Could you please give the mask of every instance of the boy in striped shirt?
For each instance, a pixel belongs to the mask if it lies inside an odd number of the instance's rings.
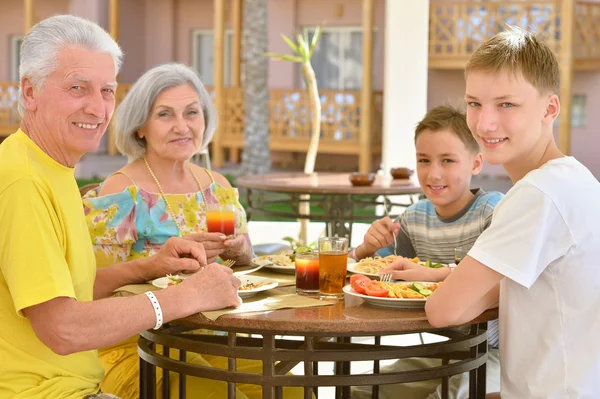
[[[395,223],[388,217],[375,221],[366,233],[362,244],[354,249],[351,256],[358,260],[378,254],[384,256],[393,253],[406,257],[395,261],[384,272],[393,274],[394,278],[411,281],[438,281],[450,273],[450,268],[445,268],[447,273],[415,264],[409,258],[418,257],[423,260],[447,264],[454,263],[454,250],[459,247],[466,253],[473,245],[481,233],[490,225],[494,208],[502,197],[501,193],[470,189],[471,178],[480,172],[483,164],[482,154],[467,125],[465,114],[449,106],[439,106],[429,111],[417,126],[415,132],[415,145],[417,154],[417,173],[420,184],[427,198],[412,205],[401,215],[399,223]],[[429,395],[436,397],[437,380],[380,388],[382,397],[406,397],[423,398]],[[488,392],[497,391],[499,382],[498,336],[497,321],[491,321],[489,327],[489,343],[491,347],[488,363]],[[468,377],[456,376],[451,381],[451,397],[463,397],[468,390]],[[426,359],[404,359],[393,364],[394,369],[403,368],[427,367],[436,360]],[[429,270],[436,270],[439,274],[428,276]],[[396,235],[396,245],[392,242]]]

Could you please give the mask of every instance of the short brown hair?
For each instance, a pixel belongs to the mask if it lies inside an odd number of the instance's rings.
[[[479,47],[470,58],[465,69],[465,77],[471,71],[488,71],[496,73],[506,71],[514,75],[520,72],[526,81],[533,85],[539,92],[549,92],[558,94],[560,87],[560,73],[558,61],[552,49],[537,36],[518,27],[509,26],[506,30],[497,34]]]
[[[428,130],[434,132],[447,128],[463,142],[465,146],[470,152],[475,153],[480,152],[480,148],[473,136],[467,124],[466,115],[457,108],[447,105],[443,105],[434,108],[427,112],[426,116],[416,126],[414,139],[416,143],[418,137],[423,131]]]

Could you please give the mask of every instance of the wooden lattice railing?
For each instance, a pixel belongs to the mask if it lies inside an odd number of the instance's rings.
[[[345,91],[323,90],[321,94],[322,108],[322,130],[319,150],[326,153],[357,154],[359,147],[360,113],[360,91]],[[272,89],[270,93],[270,114],[269,123],[271,148],[275,150],[305,152],[310,138],[310,130],[308,104],[308,98],[304,89]],[[244,145],[244,109],[243,88],[225,88],[225,111],[221,118],[218,132],[221,136],[224,149],[241,150]],[[0,83],[0,134],[8,135],[17,130],[20,119],[16,109],[18,89],[17,82]],[[381,148],[381,136],[383,97],[381,92],[373,92],[373,107],[374,105],[372,134],[373,152],[379,152]],[[120,83],[116,95],[116,103],[119,104],[131,87],[131,83]],[[207,87],[210,94],[214,96],[213,87]],[[115,153],[116,149],[112,145],[108,147]]]
[[[574,33],[575,35],[575,58],[582,61],[591,60],[600,61],[600,3],[596,2],[578,1],[576,5]]]
[[[432,1],[430,7],[429,44],[429,67],[451,69],[462,68],[471,54],[486,40],[505,29],[507,25],[517,26],[543,35],[558,55],[560,49],[561,29],[561,0],[530,0],[526,1],[477,2],[469,1],[440,2]],[[576,1],[574,33],[574,65],[576,69],[600,69],[600,2]]]

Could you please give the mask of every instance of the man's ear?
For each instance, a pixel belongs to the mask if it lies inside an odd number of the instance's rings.
[[[551,94],[548,99],[543,120],[548,123],[552,124],[557,118],[560,112],[560,102],[558,96],[555,94]]]
[[[473,160],[472,175],[476,175],[480,173],[482,169],[484,161],[483,156],[481,152],[478,152],[474,155]]]
[[[21,89],[24,103],[25,107],[28,111],[36,111],[37,109],[36,94],[36,90],[32,82],[26,77],[21,78]]]

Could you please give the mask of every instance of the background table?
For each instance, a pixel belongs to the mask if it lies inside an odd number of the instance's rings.
[[[213,322],[199,314],[180,320],[159,331],[145,331],[139,340],[140,368],[140,387],[143,398],[155,399],[156,375],[155,366],[180,373],[180,386],[185,386],[184,374],[229,382],[229,398],[235,398],[235,382],[262,385],[264,399],[282,398],[282,386],[305,386],[305,398],[310,398],[316,386],[337,386],[339,398],[350,398],[350,386],[374,385],[373,396],[377,397],[379,385],[443,378],[442,395],[447,398],[448,377],[470,371],[470,398],[485,398],[485,362],[487,358],[487,321],[497,318],[497,310],[489,310],[474,320],[467,331],[456,329],[434,329],[427,321],[424,309],[389,309],[374,307],[364,304],[361,299],[348,297],[332,306],[280,310],[269,312],[226,315]],[[379,360],[424,357],[442,359],[441,366],[427,369],[388,373],[379,373]],[[447,337],[448,341],[410,346],[380,345],[381,336],[420,332],[425,331]],[[223,370],[186,363],[186,351],[229,357],[229,370]],[[253,374],[235,371],[236,358],[255,359],[263,362],[263,374]],[[351,375],[349,362],[374,360],[373,374]],[[318,362],[336,362],[335,376],[318,375]],[[227,332],[225,336],[184,333],[196,329],[208,329]],[[374,345],[352,342],[351,337],[375,336]],[[304,362],[304,375],[285,375],[300,362]],[[179,361],[165,355],[170,348],[180,349]],[[263,337],[240,337],[239,333],[259,334]],[[167,383],[163,388],[163,399],[168,397],[169,387]],[[303,338],[299,340],[279,338],[284,335]],[[156,351],[156,344],[164,345],[163,351]],[[336,337],[334,343],[329,337]],[[291,291],[295,287],[285,287]]]
[[[348,173],[317,173],[310,175],[302,173],[274,173],[257,176],[245,176],[238,179],[237,186],[247,189],[247,218],[251,221],[252,213],[256,213],[293,219],[307,219],[313,221],[322,221],[326,223],[328,236],[337,235],[351,239],[352,223],[358,221],[371,222],[377,218],[373,215],[358,215],[357,210],[368,206],[385,205],[376,199],[381,196],[409,195],[422,193],[420,186],[410,179],[387,180],[382,176],[377,176],[373,185],[365,187],[356,187],[351,185]],[[320,207],[322,212],[305,215],[300,213],[300,204],[307,202]],[[275,204],[291,204],[291,212],[284,212],[272,209]],[[412,204],[412,198],[406,203],[388,203],[388,208],[395,206],[405,207]],[[265,195],[269,193],[277,193],[274,199],[272,195]]]

